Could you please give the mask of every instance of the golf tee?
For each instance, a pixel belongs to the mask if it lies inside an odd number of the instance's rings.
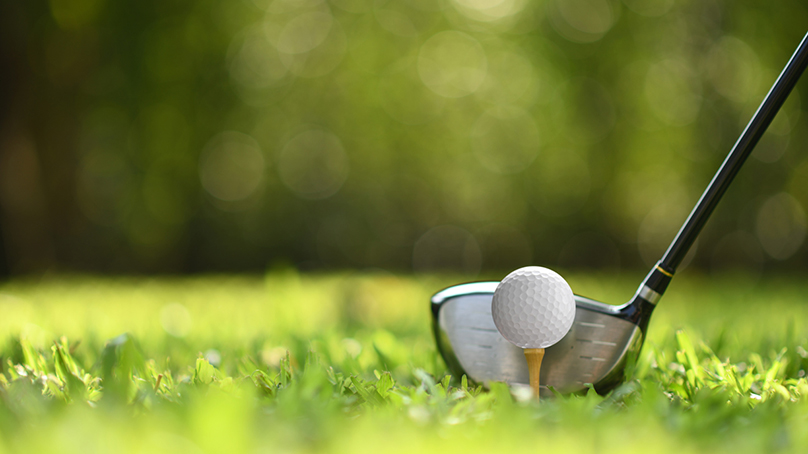
[[[545,353],[545,348],[528,348],[523,350],[526,358],[528,366],[530,381],[530,385],[537,400],[540,398],[540,373],[542,361]]]

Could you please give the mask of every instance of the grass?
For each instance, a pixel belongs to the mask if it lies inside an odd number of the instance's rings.
[[[498,383],[488,392],[458,377],[449,377],[432,344],[427,303],[430,293],[460,280],[455,276],[400,277],[379,272],[305,275],[288,270],[261,276],[213,276],[186,278],[123,278],[57,277],[7,282],[0,289],[0,452],[120,453],[343,452],[357,453],[438,452],[576,452],[804,452],[808,446],[808,380],[807,286],[799,278],[683,275],[676,279],[652,320],[648,339],[630,381],[606,397],[592,393],[545,400],[539,405]],[[641,275],[573,275],[568,279],[576,292],[614,303],[627,299]]]

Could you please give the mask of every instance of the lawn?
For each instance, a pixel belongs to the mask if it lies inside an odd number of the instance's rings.
[[[500,384],[489,391],[447,374],[431,338],[428,299],[433,292],[464,279],[457,276],[400,276],[380,272],[302,275],[292,270],[277,270],[262,276],[213,276],[162,278],[60,276],[18,280],[0,284],[0,452],[121,453],[340,452],[351,453],[442,452],[745,452],[806,451],[808,447],[808,321],[807,286],[798,276],[703,275],[686,271],[674,281],[651,322],[649,336],[630,381],[609,395],[565,396],[536,403]],[[644,273],[574,273],[568,278],[575,292],[614,303],[628,299]]]

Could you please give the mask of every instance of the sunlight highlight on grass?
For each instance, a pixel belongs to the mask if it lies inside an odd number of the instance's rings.
[[[652,445],[654,452],[762,452],[808,448],[802,424],[808,417],[806,311],[800,299],[805,289],[798,279],[754,283],[726,275],[709,279],[687,274],[675,283],[651,323],[649,339],[627,383],[607,396],[587,395],[545,399],[540,405],[498,383],[485,390],[461,377],[448,377],[431,339],[428,299],[432,292],[459,280],[456,276],[407,277],[376,273],[307,275],[288,270],[261,276],[212,276],[165,279],[68,277],[6,283],[0,287],[0,436],[0,452],[179,452],[202,453],[249,452],[534,452],[537,446],[562,452],[647,452]],[[635,277],[573,274],[569,279],[575,290],[615,303]]]

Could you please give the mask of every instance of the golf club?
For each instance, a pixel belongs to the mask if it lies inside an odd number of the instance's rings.
[[[551,394],[549,387],[563,394],[585,391],[591,384],[598,393],[606,393],[624,381],[627,366],[635,361],[644,340],[651,315],[677,269],[722,196],[796,84],[808,64],[808,33],[806,35],[726,158],[662,258],[649,272],[630,301],[618,307],[576,295],[576,316],[571,330],[559,343],[546,349],[542,367],[541,384],[542,396]],[[528,386],[529,380],[527,364],[522,350],[504,339],[497,330],[492,318],[491,301],[498,282],[478,282],[457,285],[440,291],[431,298],[433,329],[438,349],[455,377],[466,376],[474,382],[485,385],[492,380]]]

